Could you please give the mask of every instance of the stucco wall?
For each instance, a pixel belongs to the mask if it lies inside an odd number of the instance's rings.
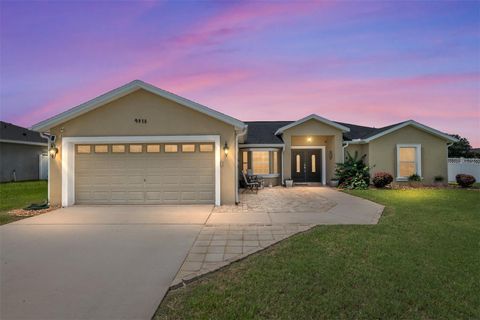
[[[230,150],[228,157],[224,159],[223,150],[221,156],[222,161],[221,172],[221,204],[233,204],[235,200],[235,132],[234,127],[223,122],[143,90],[139,90],[60,125],[52,129],[51,133],[56,135],[59,152],[55,160],[51,161],[51,204],[61,204],[61,147],[62,137],[89,136],[146,136],[169,135],[220,135],[222,149],[226,140]],[[135,118],[147,119],[147,123],[143,124],[134,122]]]
[[[363,156],[364,155],[366,155],[365,159],[365,163],[368,163],[369,159],[369,154],[368,156],[369,151],[369,147],[368,144],[349,144],[345,149],[345,155],[346,157],[348,151],[353,158],[355,156],[355,152],[358,152],[358,156],[359,158]]]
[[[39,156],[43,153],[47,153],[47,148],[48,147],[22,144],[6,143],[0,142],[0,153],[1,157],[0,162],[0,182],[6,182],[13,181],[13,171],[15,170],[16,181],[35,180],[39,180]]]
[[[326,146],[326,179],[327,183],[334,175],[336,163],[342,161],[342,145],[343,139],[341,130],[325,124],[313,119],[312,119],[287,130],[283,133],[283,139],[285,144],[284,163],[284,179],[291,179],[291,146]],[[312,137],[312,141],[308,142],[307,137]]]
[[[425,183],[432,183],[435,176],[440,175],[446,180],[448,176],[447,158],[448,158],[447,142],[443,139],[411,126],[408,126],[379,138],[369,143],[368,147],[369,151],[369,159],[368,163],[375,166],[371,171],[373,175],[376,172],[383,171],[391,173],[396,178],[396,168],[397,164],[396,155],[396,144],[421,144],[422,175]]]

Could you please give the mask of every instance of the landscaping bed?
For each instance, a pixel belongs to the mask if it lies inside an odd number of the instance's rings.
[[[477,190],[442,189],[382,190],[372,189],[347,191],[354,195],[366,198],[387,206],[378,225],[370,226],[319,226],[303,234],[294,237],[185,287],[169,293],[157,311],[154,319],[235,319],[242,318],[291,319],[314,318],[318,319],[359,318],[401,318],[414,319],[480,318],[479,278],[480,203]]]

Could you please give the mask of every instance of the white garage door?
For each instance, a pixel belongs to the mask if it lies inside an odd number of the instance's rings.
[[[213,204],[215,196],[215,179],[214,148],[213,144],[202,144],[186,143],[184,144],[129,144],[107,145],[76,145],[75,172],[75,204]]]

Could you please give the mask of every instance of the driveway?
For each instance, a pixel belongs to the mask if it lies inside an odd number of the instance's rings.
[[[90,207],[77,206],[61,209],[39,216],[23,220],[0,227],[0,289],[0,319],[150,319],[176,275],[196,237],[212,210],[212,206],[190,206],[176,207],[148,206]]]
[[[328,188],[296,187],[292,189],[278,188],[268,188],[260,191],[258,195],[242,194],[242,204],[238,206],[169,206],[75,206],[57,210],[0,227],[0,319],[150,319],[170,286],[179,286],[300,232],[319,224],[377,224],[384,206]]]

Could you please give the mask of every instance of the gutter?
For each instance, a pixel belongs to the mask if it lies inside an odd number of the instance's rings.
[[[242,137],[246,135],[248,131],[248,126],[245,126],[243,130],[238,134],[235,131],[235,204],[238,205],[239,203],[239,185],[238,187],[239,181],[239,160],[238,162],[239,156],[239,142],[238,144],[239,137],[243,136]]]

